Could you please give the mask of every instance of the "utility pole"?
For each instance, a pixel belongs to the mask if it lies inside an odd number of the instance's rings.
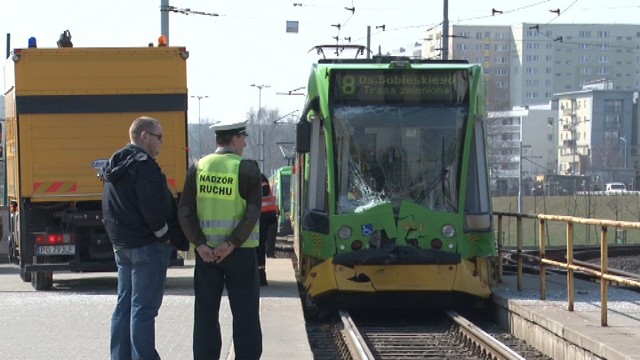
[[[370,49],[371,43],[371,26],[367,26],[367,45],[366,53],[367,51],[366,58],[366,59],[370,59],[371,57],[371,53]]]
[[[161,0],[161,12],[160,10],[161,18],[161,35],[164,35],[166,38],[166,45],[169,46],[169,11],[166,9],[169,9],[169,0]]]
[[[258,123],[260,127],[260,131],[259,142],[261,146],[260,153],[260,161],[263,173],[265,169],[265,145],[264,141],[265,135],[265,130],[262,123],[261,118],[261,93],[263,88],[269,88],[270,85],[261,84],[259,85],[255,84],[251,84],[250,86],[258,88],[259,96],[258,110],[257,113]]]
[[[208,98],[208,96],[196,96],[192,95],[191,98],[194,98],[198,100],[198,132],[197,130],[198,138],[198,154],[197,158],[201,157],[202,154],[203,156],[202,137],[202,128],[201,107],[201,100],[204,99]]]
[[[169,46],[169,12],[174,12],[186,15],[192,14],[199,15],[218,17],[220,14],[206,12],[195,10],[188,8],[179,8],[169,5],[169,0],[161,0],[161,5],[160,9],[161,15],[161,35],[165,36],[166,42],[165,46]]]
[[[442,59],[444,60],[448,60],[448,51],[449,53],[448,47],[449,31],[448,8],[448,0],[442,0],[444,1],[443,8],[443,24],[442,47]]]
[[[518,176],[518,213],[522,214],[524,210],[523,172],[522,159],[523,161],[523,117],[521,116],[519,117],[520,123],[519,146]]]

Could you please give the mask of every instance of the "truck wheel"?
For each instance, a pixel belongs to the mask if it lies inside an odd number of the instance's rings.
[[[21,263],[20,266],[20,278],[25,282],[31,282],[32,278],[32,273],[28,271],[26,271],[26,265],[23,263]]]
[[[14,244],[20,246],[17,246],[18,250],[18,257],[20,269],[20,275],[21,279],[25,282],[31,282],[32,278],[32,274],[30,271],[26,271],[26,264],[31,263],[32,253],[34,251],[29,251],[29,246],[25,243],[27,242],[25,238],[21,236],[19,232],[12,232],[12,235],[14,235]],[[31,246],[33,249],[33,244]]]
[[[35,290],[50,290],[52,286],[52,271],[36,272],[34,271],[32,274],[31,283]]]

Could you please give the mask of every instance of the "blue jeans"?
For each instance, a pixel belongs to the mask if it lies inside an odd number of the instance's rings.
[[[167,269],[170,261],[171,247],[169,243],[156,243],[138,248],[130,249],[119,249],[114,251],[118,270],[118,294],[117,303],[111,319],[111,340],[110,347],[112,360],[155,360],[160,358],[155,348],[155,318],[161,305],[165,286]]]

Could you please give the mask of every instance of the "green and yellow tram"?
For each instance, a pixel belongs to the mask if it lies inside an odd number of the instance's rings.
[[[484,76],[482,66],[459,61],[433,61],[386,57],[368,59],[324,59],[313,65],[309,79],[307,99],[296,132],[296,156],[292,178],[294,239],[299,277],[311,301],[322,307],[398,306],[434,306],[451,305],[452,301],[489,298],[495,279],[496,250],[492,222],[484,122],[486,118]]]
[[[292,235],[291,218],[290,208],[291,206],[291,189],[290,185],[291,181],[291,174],[292,166],[284,166],[276,169],[269,180],[272,192],[276,198],[279,210],[278,221],[278,227],[277,234],[280,236]]]

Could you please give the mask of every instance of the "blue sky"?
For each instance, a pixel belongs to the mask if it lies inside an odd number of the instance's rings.
[[[391,51],[423,40],[424,31],[439,24],[443,15],[443,0],[314,0],[310,2],[299,0],[232,0],[216,1],[194,0],[170,0],[170,5],[184,9],[218,14],[220,16],[189,15],[169,13],[170,46],[187,46],[191,56],[188,61],[188,83],[190,95],[209,97],[200,101],[202,118],[212,120],[243,119],[248,111],[258,107],[259,89],[250,85],[268,85],[261,90],[262,107],[279,109],[282,115],[301,108],[305,97],[276,95],[306,85],[310,65],[317,59],[315,52],[307,52],[316,44],[335,43],[334,36],[344,43],[349,36],[352,43],[366,44],[366,26],[372,26],[372,48]],[[0,0],[0,35],[11,34],[11,48],[26,47],[28,37],[36,36],[39,47],[55,47],[59,35],[65,30],[70,30],[75,47],[93,47],[144,46],[155,41],[160,33],[160,0],[112,0],[106,1],[78,0]],[[449,0],[449,19],[451,24],[511,25],[523,22],[536,23],[602,23],[613,22],[629,24],[640,23],[640,2],[636,0],[499,0],[495,1]],[[198,122],[198,99],[190,99],[190,122]],[[285,33],[286,20],[299,21],[299,32],[295,34]],[[491,16],[491,8],[502,11],[503,15]],[[550,13],[551,9],[561,9],[561,16]],[[374,28],[385,24],[385,32]],[[344,8],[356,8],[354,13]]]

